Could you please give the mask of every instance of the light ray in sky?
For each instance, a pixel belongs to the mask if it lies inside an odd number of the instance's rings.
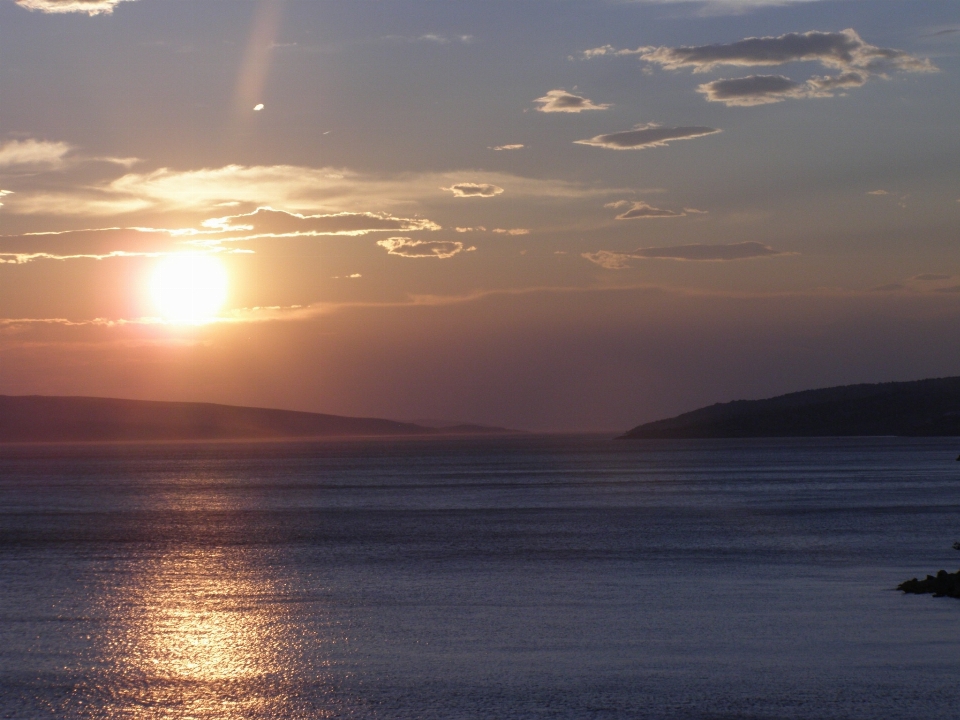
[[[283,0],[260,0],[256,9],[243,61],[238,78],[235,93],[235,120],[240,130],[245,124],[244,120],[249,117],[250,107],[259,112],[263,107],[263,94],[270,67],[271,59],[282,21],[283,11]]]

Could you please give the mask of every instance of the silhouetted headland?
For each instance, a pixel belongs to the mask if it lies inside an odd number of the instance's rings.
[[[742,400],[712,405],[674,417],[637,426],[623,435],[620,439],[642,439],[867,436],[960,436],[960,376],[916,381],[851,385],[798,392],[767,399],[750,401]]]
[[[79,442],[249,440],[337,437],[427,436],[515,432],[506,429],[464,425],[439,429],[385,419],[349,417],[305,412],[203,403],[150,401],[86,397],[24,396],[0,396],[0,442]]]

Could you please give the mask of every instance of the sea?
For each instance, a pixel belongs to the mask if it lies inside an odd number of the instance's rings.
[[[795,439],[620,441],[609,435],[532,435],[528,436],[267,443],[0,446],[0,718],[259,719],[335,718],[449,720],[565,719],[844,720],[960,718],[960,600],[903,594],[894,588],[904,580],[960,566],[960,439]]]

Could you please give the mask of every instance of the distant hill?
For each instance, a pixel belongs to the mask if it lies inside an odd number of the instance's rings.
[[[671,418],[643,424],[627,432],[622,439],[860,436],[960,436],[960,376],[908,382],[851,385],[798,392],[768,399],[751,401],[741,400],[709,406]]]
[[[462,427],[438,429],[383,419],[347,417],[314,413],[202,403],[149,401],[86,397],[24,396],[0,396],[0,442],[100,442],[123,441],[166,441],[306,438],[345,436],[379,436],[469,434],[491,431],[487,428]]]
[[[418,425],[436,430],[445,434],[516,434],[518,431],[498,426],[489,426],[472,423],[432,419],[415,419],[410,422]]]

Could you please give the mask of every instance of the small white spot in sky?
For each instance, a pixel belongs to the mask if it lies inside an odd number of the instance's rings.
[[[260,111],[264,108],[264,104],[260,103],[261,104],[257,104],[253,109],[255,111]]]

